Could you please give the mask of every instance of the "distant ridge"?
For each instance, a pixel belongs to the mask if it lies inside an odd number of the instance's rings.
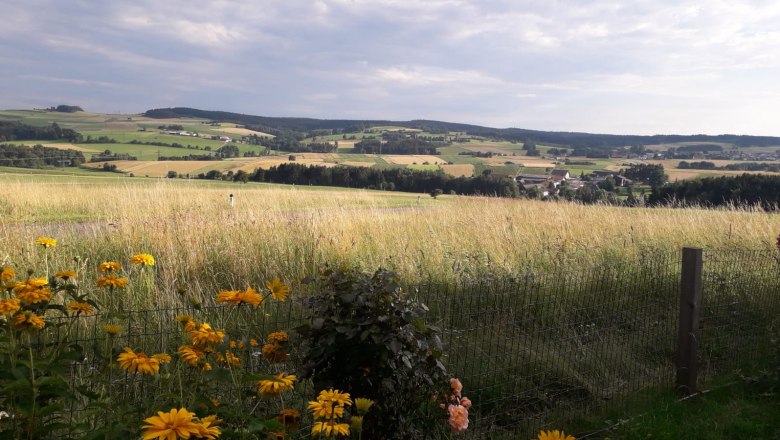
[[[222,111],[211,111],[180,107],[147,110],[143,116],[160,119],[189,117],[236,123],[254,127],[262,131],[307,131],[327,129],[345,132],[354,132],[376,126],[390,125],[441,133],[450,131],[465,132],[471,135],[522,142],[538,142],[553,145],[598,148],[610,148],[634,145],[644,145],[685,142],[720,143],[730,143],[740,147],[757,146],[780,146],[780,137],[721,134],[722,135],[654,135],[650,136],[597,134],[576,132],[561,132],[543,131],[514,128],[495,128],[476,125],[429,120],[392,121],[388,120],[356,120],[258,116]]]

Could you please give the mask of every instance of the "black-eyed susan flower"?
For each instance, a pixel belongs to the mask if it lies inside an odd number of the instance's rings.
[[[574,436],[569,435],[567,436],[563,431],[555,430],[545,431],[543,430],[538,433],[538,440],[576,440]]]
[[[115,274],[112,273],[102,277],[97,278],[97,283],[98,287],[121,288],[125,288],[127,284],[128,279],[125,277],[119,277]]]
[[[78,315],[79,314],[88,315],[93,313],[94,309],[89,303],[80,301],[72,301],[67,304],[67,309],[74,313]]]
[[[102,262],[98,267],[99,272],[103,273],[108,272],[114,271],[118,271],[122,269],[122,265],[120,263],[111,261],[109,262]]]
[[[0,300],[0,315],[11,315],[17,312],[21,308],[20,300],[16,298],[9,299]]]
[[[367,413],[371,407],[376,403],[372,400],[367,398],[354,398],[354,404],[359,414],[363,415]]]
[[[163,440],[189,439],[198,437],[201,432],[201,430],[193,419],[196,415],[183,408],[178,409],[174,408],[167,412],[158,411],[157,416],[147,418],[143,421],[147,424],[142,427],[142,440],[152,440],[156,439]]]
[[[337,405],[331,401],[322,401],[318,400],[316,401],[309,401],[307,408],[309,412],[311,412],[313,418],[318,419],[329,419],[327,420],[344,417],[344,405]]]
[[[197,346],[214,345],[220,344],[223,340],[226,334],[222,330],[214,329],[207,323],[203,323],[189,331],[192,343]]]
[[[154,375],[159,372],[160,362],[158,358],[148,356],[142,352],[135,353],[130,347],[125,347],[123,353],[119,354],[117,360],[121,368],[131,373],[136,373]]]
[[[51,297],[51,290],[47,288],[20,288],[19,290],[15,289],[15,294],[18,299],[25,305],[41,303],[50,301]]]
[[[201,418],[196,424],[199,431],[198,435],[194,438],[210,439],[214,439],[218,438],[222,434],[218,426],[222,421],[215,415],[211,415],[206,417]]]
[[[45,319],[41,316],[37,315],[30,311],[25,311],[25,312],[15,315],[13,319],[13,324],[16,329],[23,330],[42,330],[45,326]]]
[[[7,281],[12,280],[15,276],[15,272],[13,268],[9,267],[3,267],[1,272],[0,270],[0,281]]]
[[[114,324],[106,324],[102,326],[102,330],[111,336],[115,336],[122,332],[122,327],[118,325]]]
[[[274,280],[270,281],[266,281],[266,286],[269,290],[273,298],[280,301],[285,301],[289,293],[290,287],[283,283],[277,276]]]
[[[190,345],[183,345],[178,348],[178,353],[183,362],[193,367],[201,367],[201,362],[205,360],[206,355],[204,351],[197,347]]]
[[[130,260],[132,264],[136,265],[145,266],[152,266],[155,264],[155,260],[153,256],[149,254],[144,253],[140,254],[133,255]]]
[[[60,278],[67,281],[68,279],[72,279],[77,277],[77,273],[73,271],[69,271],[65,270],[67,271],[60,271],[54,274],[56,278]]]
[[[283,408],[276,417],[276,420],[280,423],[285,426],[288,431],[297,429],[299,425],[301,420],[301,416],[300,412],[292,408]]]
[[[257,382],[258,391],[263,396],[277,396],[284,392],[292,389],[297,377],[294,375],[287,375],[283,372],[274,376],[274,379],[268,380],[261,380]]]
[[[335,437],[340,436],[349,437],[350,425],[346,423],[341,423],[331,420],[326,421],[319,421],[315,422],[312,428],[312,435],[316,436]]]
[[[40,245],[44,248],[55,247],[57,243],[57,240],[49,237],[47,237],[42,236],[37,238],[34,242],[35,244]]]
[[[265,358],[272,362],[284,362],[287,358],[287,353],[281,345],[277,343],[269,343],[263,345],[262,349],[262,353]]]

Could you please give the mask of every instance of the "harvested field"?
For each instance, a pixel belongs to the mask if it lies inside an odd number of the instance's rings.
[[[48,147],[62,149],[67,149],[84,152],[89,153],[96,153],[101,151],[99,150],[77,146],[73,144],[67,143],[44,143],[43,146]]]
[[[212,127],[211,129],[215,131],[225,132],[225,133],[242,135],[243,136],[255,135],[265,137],[274,137],[273,135],[266,133],[252,130],[244,128],[232,127]]]
[[[405,165],[414,164],[412,163],[422,164],[426,162],[430,164],[447,164],[447,161],[435,156],[429,155],[388,155],[383,157],[387,163],[394,164]]]
[[[469,177],[473,175],[474,171],[474,166],[471,164],[465,164],[447,165],[445,164],[440,167],[448,174],[458,177],[464,176]]]

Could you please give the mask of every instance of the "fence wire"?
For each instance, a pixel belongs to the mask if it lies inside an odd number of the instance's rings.
[[[406,289],[429,307],[429,322],[441,329],[447,348],[446,366],[464,385],[464,394],[473,401],[467,438],[531,438],[540,429],[561,427],[568,418],[595,410],[621,406],[642,396],[647,389],[674,388],[680,288],[680,251],[648,254],[631,261],[616,260],[613,264],[586,271],[571,271],[558,268],[511,277],[482,278],[475,282],[423,283]],[[780,305],[780,253],[767,251],[715,250],[705,251],[702,281],[703,288],[699,335],[700,374],[699,386],[704,389],[715,374],[730,371],[763,357],[771,346]],[[269,304],[259,311],[218,307],[129,311],[117,323],[124,328],[117,342],[149,353],[162,352],[174,353],[183,335],[175,317],[184,314],[194,315],[198,321],[241,322],[237,333],[261,339],[271,331],[292,329],[305,322],[305,312],[299,301]],[[107,337],[98,326],[106,320],[97,315],[81,318],[68,339],[85,347],[88,359],[72,368],[87,368],[106,352]],[[168,392],[153,381],[135,381],[118,370],[112,381],[123,398],[141,401],[151,394]],[[243,360],[251,372],[267,373],[258,353],[248,350]],[[301,403],[313,397],[314,390],[304,385],[297,398]],[[301,362],[293,351],[285,367],[293,372]],[[70,417],[75,417],[82,408],[71,406]],[[65,326],[50,326],[64,332]],[[74,380],[70,386],[82,386]]]

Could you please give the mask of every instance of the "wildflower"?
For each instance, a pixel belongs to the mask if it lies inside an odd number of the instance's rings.
[[[13,317],[13,324],[15,328],[22,330],[30,330],[34,329],[39,330],[43,329],[45,326],[45,322],[44,318],[35,314],[30,311],[26,311]]]
[[[0,281],[7,281],[11,280],[15,277],[15,273],[13,269],[9,267],[3,267],[2,271],[0,271]]]
[[[370,408],[375,403],[373,400],[365,398],[356,398],[354,401],[355,407],[360,415],[366,414]]]
[[[363,421],[363,416],[353,415],[350,420],[350,425],[353,430],[358,432],[362,431]]]
[[[34,243],[40,245],[44,248],[55,247],[57,243],[57,240],[52,238],[46,237],[41,236],[34,241]]]
[[[136,265],[147,266],[153,266],[155,263],[154,257],[149,254],[139,254],[132,256],[130,260],[132,264]]]
[[[221,422],[220,418],[219,420],[216,415],[212,415],[205,417],[201,418],[199,423],[197,425],[199,432],[196,438],[215,439],[221,435],[221,430],[217,427]]]
[[[231,366],[235,368],[239,366],[240,362],[240,358],[239,358],[229,351],[226,351],[224,355],[220,353],[217,354],[217,360],[221,363],[226,366]]]
[[[115,336],[119,334],[121,332],[122,328],[121,326],[114,324],[106,324],[102,326],[102,330],[111,336]]]
[[[167,364],[171,362],[171,356],[165,353],[159,353],[154,355],[153,354],[152,358],[157,360],[160,364]]]
[[[16,298],[8,299],[0,300],[0,314],[5,315],[10,315],[16,313],[20,308],[20,300]]]
[[[239,341],[237,344],[237,348],[241,350],[243,350],[245,347],[245,343],[244,345],[243,341]]]
[[[258,391],[263,396],[277,396],[284,392],[292,389],[294,383],[297,378],[295,375],[287,375],[286,377],[284,372],[274,376],[274,380],[261,380],[257,382]]]
[[[253,338],[249,340],[249,344],[251,347],[255,347],[259,345],[256,339]]]
[[[540,431],[538,435],[538,440],[575,440],[575,437],[570,435],[568,436],[562,431],[554,430],[556,431]]]
[[[469,422],[468,417],[468,410],[464,407],[460,405],[448,405],[449,424],[453,432],[464,432],[468,427]]]
[[[331,419],[343,417],[344,413],[344,406],[336,405],[331,401],[321,401],[311,401],[308,403],[307,410],[311,412],[314,419]]]
[[[94,309],[89,303],[85,302],[76,301],[72,301],[67,304],[67,309],[75,313],[76,315],[81,314],[88,315],[93,313]]]
[[[297,429],[299,425],[301,420],[301,416],[300,412],[294,409],[290,408],[286,408],[281,410],[279,414],[276,416],[276,420],[280,423],[285,426],[285,429],[289,430],[293,430]]]
[[[262,296],[253,289],[249,288],[244,291],[220,291],[217,296],[216,303],[227,303],[232,306],[235,305],[248,304],[257,307],[262,304],[263,300]]]
[[[178,348],[178,353],[181,359],[187,364],[193,367],[198,367],[201,362],[205,359],[205,352],[198,348],[194,346],[190,345],[183,345]]]
[[[324,434],[325,437],[335,437],[341,435],[345,436],[345,437],[349,436],[350,425],[346,423],[337,423],[334,421],[330,420],[328,421],[319,421],[314,424],[312,428],[312,435],[317,436]]]
[[[99,272],[104,273],[106,272],[117,271],[121,270],[122,268],[121,264],[116,262],[102,262],[98,267]]]
[[[464,408],[469,409],[471,408],[472,404],[472,403],[469,398],[465,397],[464,397],[460,399],[460,403]]]
[[[267,359],[272,362],[284,362],[287,358],[287,353],[283,350],[282,346],[276,343],[263,344],[262,350],[263,356]]]
[[[195,414],[188,411],[184,408],[178,410],[174,408],[167,412],[158,411],[157,416],[149,417],[143,421],[147,424],[142,427],[142,440],[149,440],[158,439],[163,440],[189,439],[198,436],[201,432],[197,424],[192,420]]]
[[[119,277],[113,273],[106,276],[99,277],[96,284],[100,287],[121,288],[125,288],[127,284],[128,279],[125,277]]]
[[[288,335],[286,332],[282,331],[276,331],[278,332],[273,332],[268,335],[268,338],[269,342],[287,342],[288,340]]]
[[[50,301],[51,297],[51,290],[47,288],[43,289],[35,289],[27,287],[23,287],[16,291],[15,292],[16,297],[24,304],[34,304],[42,302],[46,302]]]
[[[223,340],[225,335],[223,331],[212,329],[208,323],[202,323],[200,326],[189,331],[190,336],[193,344],[197,346],[210,345],[215,345],[221,343]]]
[[[135,353],[130,347],[125,347],[124,352],[119,355],[117,359],[120,367],[131,373],[135,373],[137,372],[143,374],[154,375],[159,372],[160,361],[153,357],[149,357],[143,352]]]
[[[67,281],[68,279],[75,278],[77,277],[77,273],[73,271],[60,271],[56,273],[55,274],[55,278],[60,278]]]
[[[275,279],[269,282],[266,282],[266,286],[270,291],[273,298],[280,301],[285,301],[289,292],[289,286],[285,285],[277,276]]]
[[[348,406],[352,405],[352,401],[349,393],[343,393],[338,390],[334,389],[329,389],[327,390],[322,390],[319,394],[317,400],[322,402],[323,401],[329,401],[341,406]]]
[[[48,280],[44,277],[39,278],[29,278],[23,282],[19,282],[15,283],[13,289],[15,293],[25,292],[37,290],[42,288],[48,284]]]

